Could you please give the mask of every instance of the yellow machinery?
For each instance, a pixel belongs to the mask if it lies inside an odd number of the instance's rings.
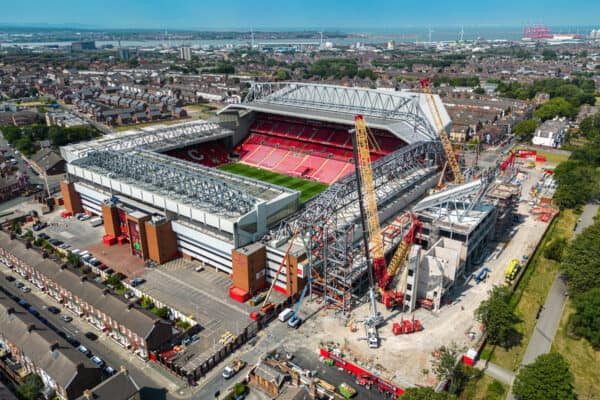
[[[451,143],[443,123],[440,112],[438,108],[431,90],[431,81],[425,78],[420,80],[420,83],[426,96],[427,101],[435,122],[435,128],[440,138],[449,164],[454,176],[454,182],[457,184],[464,184],[464,177],[459,165]]]

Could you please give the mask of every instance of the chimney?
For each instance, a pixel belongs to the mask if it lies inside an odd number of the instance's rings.
[[[91,390],[87,389],[85,391],[84,389],[83,396],[88,400],[92,400],[93,398],[93,392]]]
[[[55,341],[50,344],[50,351],[52,351],[56,350],[59,346],[59,345],[58,341]]]

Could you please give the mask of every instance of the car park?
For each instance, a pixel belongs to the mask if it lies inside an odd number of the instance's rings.
[[[60,309],[54,306],[50,306],[46,309],[50,312],[54,314],[58,314],[60,313]]]
[[[67,322],[67,323],[72,321],[73,319],[73,318],[67,315],[61,315],[60,319],[65,322]]]
[[[93,341],[97,340],[98,338],[98,337],[95,333],[91,332],[86,332],[84,336],[89,339]]]

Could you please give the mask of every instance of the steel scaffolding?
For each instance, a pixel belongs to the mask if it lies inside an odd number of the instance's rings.
[[[291,238],[296,229],[300,231],[297,240],[301,240],[306,252],[313,279],[312,293],[321,297],[326,304],[337,306],[342,312],[349,312],[358,302],[362,301],[367,285],[366,265],[360,244],[356,245],[358,232],[354,232],[358,219],[358,198],[354,173],[331,185],[328,189],[306,204],[303,210],[292,217],[283,221],[273,233],[276,243],[283,243]],[[403,148],[373,163],[372,167],[378,207],[385,203],[412,190],[424,182],[425,178],[431,176],[435,170],[434,163],[443,151],[440,142],[420,142]],[[423,171],[431,171],[430,175]],[[391,239],[400,240],[396,237]]]

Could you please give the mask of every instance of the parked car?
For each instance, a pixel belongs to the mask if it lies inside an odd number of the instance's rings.
[[[48,235],[45,233],[40,233],[39,235],[38,233],[38,238],[40,238],[44,240],[46,240],[50,239],[49,235]]]
[[[14,283],[16,287],[20,289],[21,288],[25,286],[22,282],[18,281],[14,281],[16,282]]]
[[[51,306],[47,308],[48,311],[54,314],[58,314],[60,313],[60,309],[54,306]]]
[[[67,335],[65,338],[66,341],[73,346],[76,347],[80,346],[80,342],[76,339],[74,337],[70,336]]]
[[[107,268],[108,270],[108,266],[104,264],[100,264],[98,268],[102,271],[106,270]]]
[[[35,224],[32,227],[34,231],[39,231],[43,229],[47,226],[47,223],[43,222],[39,222]]]
[[[28,293],[32,290],[29,287],[25,286],[21,287],[20,290],[24,293]]]
[[[109,268],[104,271],[106,275],[111,276],[115,271],[111,268]]]
[[[89,215],[85,214],[81,216],[78,219],[78,220],[83,221],[85,221],[91,218]]]
[[[146,279],[137,277],[131,281],[131,285],[132,287],[136,287],[144,283]]]
[[[73,318],[67,315],[63,315],[65,314],[61,315],[60,319],[65,322],[68,323],[72,321],[73,319]]]
[[[95,355],[91,357],[90,360],[100,367],[103,367],[105,363],[104,361],[97,356],[95,356]]]
[[[83,345],[79,345],[77,348],[79,351],[89,357],[91,357],[92,356],[92,352],[84,346]]]
[[[111,376],[115,374],[116,372],[117,371],[113,368],[109,366],[106,366],[103,371],[107,376]]]
[[[14,282],[16,279],[14,277],[6,275],[5,278],[6,280],[10,282]]]
[[[84,336],[89,339],[93,341],[97,340],[98,338],[98,337],[95,333],[91,332],[86,332]]]
[[[129,290],[124,293],[124,297],[127,299],[131,299],[131,298],[135,297],[135,294],[131,291]]]

